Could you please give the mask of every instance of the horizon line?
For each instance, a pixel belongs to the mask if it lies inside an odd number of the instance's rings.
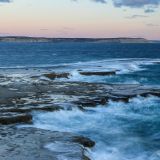
[[[36,38],[34,39],[38,38],[51,39],[142,39],[150,41],[160,41],[160,39],[149,39],[142,37],[54,37],[40,36],[33,36],[19,35],[5,35],[7,36],[0,35],[0,38]]]

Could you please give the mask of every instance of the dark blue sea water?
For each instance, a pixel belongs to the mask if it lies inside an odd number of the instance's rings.
[[[0,67],[5,67],[28,66],[39,66],[52,65],[68,63],[84,62],[102,60],[112,58],[160,58],[160,44],[117,44],[95,43],[81,43],[75,42],[77,43],[68,42],[70,43],[0,43]]]
[[[95,43],[69,43],[0,43],[0,74],[2,74],[13,78],[6,81],[0,79],[0,85],[5,84],[22,81],[30,81],[29,77],[36,74],[38,75],[44,72],[70,72],[71,75],[69,79],[63,79],[60,81],[74,81],[93,82],[97,83],[101,82],[106,83],[131,84],[140,84],[160,87],[160,44],[117,44]],[[90,109],[86,112],[83,112],[77,109],[66,111],[62,111],[50,113],[34,113],[34,122],[33,126],[44,129],[74,132],[89,137],[95,141],[96,141],[96,146],[87,152],[93,160],[160,160],[160,98],[152,96],[148,97],[137,97],[133,99],[127,104],[120,102],[114,102],[110,101],[106,106],[99,106],[96,108]],[[89,77],[80,75],[78,71],[79,69],[85,71],[117,71],[116,76],[93,76]]]

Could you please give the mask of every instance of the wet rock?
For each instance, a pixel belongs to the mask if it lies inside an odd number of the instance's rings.
[[[48,111],[52,112],[54,111],[58,111],[63,108],[57,105],[53,105],[39,106],[21,105],[23,106],[6,107],[0,108],[0,112],[3,113],[13,112],[18,113],[26,113],[34,111]]]
[[[152,92],[141,93],[140,96],[146,97],[150,95],[160,97],[160,92],[156,92],[152,91]]]
[[[29,114],[24,114],[12,113],[6,112],[8,113],[1,113],[0,116],[0,124],[5,125],[7,125],[17,123],[27,123],[31,121],[32,120],[32,116]]]
[[[85,147],[91,148],[95,146],[95,142],[88,138],[83,137],[79,137],[77,136],[73,138],[73,142],[75,142],[81,144]]]
[[[19,116],[15,118],[14,115],[24,114],[26,115],[32,111],[56,111],[62,109],[64,109],[66,104],[70,104],[71,108],[76,106],[82,110],[86,107],[95,107],[98,105],[103,105],[107,104],[109,100],[115,101],[119,102],[120,101],[128,103],[130,98],[133,98],[137,96],[142,96],[146,97],[151,95],[160,97],[160,88],[155,86],[130,85],[124,84],[109,84],[97,83],[75,82],[58,82],[50,81],[52,82],[40,83],[32,83],[34,84],[20,83],[10,84],[4,87],[0,86],[0,112],[4,114],[11,113],[12,111],[11,118],[13,114],[13,119],[8,117],[6,122],[4,122],[3,116],[0,114],[1,122],[8,124],[29,121],[29,119],[24,119],[19,117]],[[9,88],[13,88],[15,90],[9,90]]]
[[[93,75],[98,76],[106,76],[115,75],[116,73],[116,71],[106,71],[104,72],[78,72],[82,75],[89,76],[95,76]]]
[[[0,80],[1,78],[4,79],[5,77],[5,76],[0,74]]]
[[[100,98],[102,97],[93,99],[95,103],[100,105],[104,105],[108,102],[108,98],[104,97]]]
[[[150,86],[134,85],[113,85],[113,87],[114,87],[110,93],[110,95],[117,97],[124,97],[129,99],[132,98],[139,96],[143,96],[146,97],[150,95],[157,96],[159,97],[160,95],[160,88],[158,88]]]
[[[77,160],[88,160],[88,159],[85,154],[85,148],[78,142],[73,142],[73,137],[74,139],[75,135],[70,133],[56,132],[32,128],[24,128],[4,127],[0,126],[0,145],[1,143],[0,152],[0,158],[4,160],[57,160],[62,160],[66,159]],[[77,135],[77,139],[81,139],[81,137]]]
[[[40,76],[32,76],[29,78],[36,79],[40,78]]]
[[[124,97],[120,96],[110,95],[107,97],[105,97],[113,101],[118,102],[123,102],[128,103],[130,98],[131,98],[133,97],[123,96]]]
[[[55,106],[51,105],[53,106],[47,106],[34,108],[30,109],[32,110],[39,111],[37,110],[42,111],[48,111],[52,112],[54,111],[58,111],[63,108],[59,106]]]
[[[47,74],[44,74],[44,76],[48,78],[53,80],[57,78],[67,78],[68,79],[70,75],[69,73],[51,73]]]
[[[84,71],[81,69],[76,70],[79,72],[80,72]]]
[[[72,102],[80,107],[96,107],[98,105],[105,105],[108,101],[108,99],[104,97],[102,99],[101,97],[99,98],[88,99],[90,98],[86,99],[88,98],[83,99],[85,98],[81,98],[77,101]]]
[[[122,101],[128,103],[130,98],[138,96],[147,96],[152,95],[160,97],[160,87],[152,86],[148,86],[125,84],[110,84],[96,83],[74,82],[59,82],[50,81],[43,83],[44,82],[30,83],[22,82],[9,84],[5,86],[0,86],[0,125],[0,135],[0,158],[2,157],[3,160],[36,160],[34,159],[43,160],[58,159],[63,160],[67,158],[74,160],[90,160],[84,154],[84,147],[92,147],[96,144],[93,141],[87,138],[77,136],[66,133],[52,132],[29,128],[30,129],[22,129],[18,130],[9,128],[4,125],[7,125],[15,123],[28,123],[32,121],[31,111],[56,111],[63,108],[59,107],[62,105],[68,104],[73,107],[78,107],[82,109],[85,107],[95,107],[98,105],[105,105],[109,100],[116,101]],[[10,88],[14,88],[11,91]]]
[[[83,160],[92,160],[86,156],[85,157],[84,155]]]
[[[154,62],[154,64],[158,64],[159,66],[160,62]]]
[[[81,107],[94,107],[98,104],[94,101],[89,99],[82,99],[84,100],[80,99],[82,100],[76,101],[73,103]]]

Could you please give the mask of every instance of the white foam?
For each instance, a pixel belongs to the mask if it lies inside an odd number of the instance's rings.
[[[146,125],[150,122],[156,119],[155,118],[160,116],[158,111],[160,110],[158,107],[159,102],[159,98],[153,97],[145,98],[139,97],[131,100],[129,104],[126,104],[122,102],[119,103],[110,101],[107,106],[100,106],[96,108],[88,108],[88,112],[83,112],[77,109],[70,111],[65,111],[42,113],[34,113],[33,120],[35,127],[55,131],[72,132],[84,135],[96,141],[96,145],[90,152],[90,157],[94,160],[129,160],[151,160],[155,158],[154,160],[159,160],[153,151],[147,151],[143,146],[144,142],[148,144],[152,143],[151,139],[146,140],[145,138],[141,137],[137,134],[133,134],[130,130],[135,129],[141,124]]]
[[[71,76],[70,75],[69,80],[67,79],[61,79],[61,81],[75,81],[94,82],[111,82],[109,81],[116,77],[120,79],[119,75],[126,74],[131,74],[138,71],[143,71],[148,69],[147,66],[152,65],[153,65],[160,60],[158,59],[136,59],[131,58],[126,59],[110,59],[98,61],[80,62],[76,63],[72,63],[62,70],[65,72],[70,72]],[[79,72],[81,71],[90,71],[94,72],[94,71],[98,72],[109,71],[116,71],[116,75],[110,76],[87,76],[81,75]],[[121,83],[139,84],[140,82],[135,79],[131,79],[131,80],[124,79],[123,82],[120,80]],[[115,82],[118,83],[118,81]]]
[[[59,159],[57,160],[75,160],[76,156],[77,156],[77,150],[78,152],[80,148],[81,147],[77,145],[72,143],[59,141],[54,141],[54,143],[50,143],[45,146],[44,147],[49,150],[53,152],[53,154],[56,153],[55,157]],[[75,157],[69,156],[73,154]]]
[[[47,65],[37,66],[36,71],[32,66],[28,67],[23,68],[18,67],[10,70],[3,70],[0,72],[7,76],[12,78],[12,82],[16,81],[17,82],[28,82],[35,81],[39,82],[39,80],[43,80],[44,78],[45,77],[41,77],[38,79],[30,79],[29,77],[37,75],[41,76],[40,75],[47,72],[48,73],[53,71],[54,72],[70,72],[71,74],[70,78],[69,76],[69,80],[67,79],[56,79],[56,81],[75,81],[94,82],[110,82],[109,80],[117,76],[113,75],[115,76],[86,76],[79,74],[79,70],[86,71],[100,71],[98,72],[107,71],[116,71],[116,74],[125,74],[146,70],[148,65],[152,65],[158,62],[160,62],[160,59],[137,59],[129,58],[127,59],[107,59],[103,60],[95,61],[82,62],[65,64],[51,65]],[[124,80],[123,83],[140,83],[135,81],[137,80]],[[51,67],[49,71],[48,67]],[[26,68],[30,69],[26,71]],[[63,66],[59,68],[58,66]]]

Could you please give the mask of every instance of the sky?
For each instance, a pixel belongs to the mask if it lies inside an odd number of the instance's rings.
[[[27,36],[46,37],[50,37],[87,38],[100,38],[123,37],[142,37],[147,39],[151,39],[160,40],[160,0],[0,0],[0,36]]]

